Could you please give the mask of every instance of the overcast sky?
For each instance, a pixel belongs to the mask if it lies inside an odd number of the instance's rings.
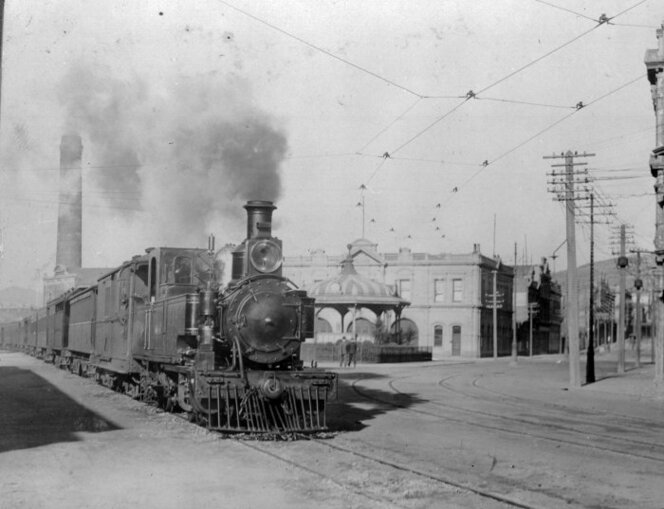
[[[551,255],[565,239],[564,207],[547,191],[551,161],[542,157],[569,150],[597,154],[585,159],[603,203],[612,203],[618,218],[597,227],[597,259],[610,258],[615,225],[631,223],[636,246],[652,250],[655,205],[647,159],[655,144],[655,118],[643,60],[646,49],[657,47],[655,31],[664,18],[664,8],[659,1],[522,0],[428,1],[209,1],[7,0],[5,10],[1,127],[2,157],[0,216],[5,252],[0,264],[0,287],[34,284],[38,274],[53,271],[57,217],[59,145],[62,134],[75,131],[83,138],[84,220],[83,264],[89,267],[114,266],[154,245],[207,245],[207,234],[215,233],[218,244],[243,240],[245,199],[275,199],[275,234],[283,239],[287,257],[322,248],[329,254],[342,254],[347,243],[362,236],[361,185],[366,185],[364,236],[378,243],[380,251],[470,252],[476,242],[488,256],[495,252],[511,264],[516,241],[520,260],[527,249],[529,260]],[[578,226],[578,263],[589,260],[588,226]],[[557,270],[565,266],[565,247],[558,250]],[[595,22],[603,14],[612,19],[608,25]]]

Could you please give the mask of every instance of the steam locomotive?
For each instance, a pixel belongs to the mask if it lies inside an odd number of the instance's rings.
[[[265,201],[249,201],[244,207],[247,211],[247,238],[232,251],[231,278],[225,285],[222,273],[225,268],[216,255],[212,236],[206,249],[172,248],[151,248],[99,278],[96,285],[72,290],[48,302],[47,307],[16,323],[4,324],[0,330],[0,340],[3,345],[24,350],[80,375],[93,376],[104,385],[171,411],[185,411],[191,419],[211,429],[226,432],[314,432],[326,429],[326,403],[336,396],[336,374],[304,367],[299,355],[301,343],[313,335],[315,301],[282,275],[282,243],[271,232],[273,203]]]

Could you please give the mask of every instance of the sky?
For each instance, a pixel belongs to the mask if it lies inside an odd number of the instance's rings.
[[[479,243],[483,253],[513,264],[515,245],[519,264],[548,257],[557,271],[565,267],[565,208],[551,191],[562,159],[544,159],[568,151],[595,155],[576,159],[595,181],[581,185],[595,189],[598,218],[608,223],[595,226],[596,259],[610,259],[617,247],[617,226],[626,223],[633,248],[653,249],[655,204],[647,157],[655,146],[655,118],[643,59],[646,49],[658,47],[655,32],[664,19],[664,8],[658,0],[590,0],[360,1],[340,0],[240,1],[6,0],[0,120],[0,218],[3,252],[0,262],[0,287],[34,286],[54,268],[58,203],[59,143],[63,134],[78,133],[83,140],[83,266],[112,267],[156,245],[207,247],[207,235],[214,233],[218,246],[242,241],[245,231],[243,203],[251,198],[275,201],[274,234],[282,238],[287,258],[320,249],[331,255],[342,254],[347,244],[363,236],[377,243],[381,253],[405,248],[428,253],[468,253]],[[590,226],[580,223],[577,229],[577,264],[589,262]],[[597,23],[603,13],[610,22]]]

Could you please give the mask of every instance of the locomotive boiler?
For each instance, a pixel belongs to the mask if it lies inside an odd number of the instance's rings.
[[[309,337],[313,337],[314,301],[282,275],[282,242],[272,235],[272,213],[276,207],[268,201],[250,201],[245,206],[247,213],[247,237],[232,253],[231,267],[219,261],[212,236],[206,249],[160,247],[150,249],[102,276],[94,286],[72,290],[48,303],[47,308],[16,324],[2,326],[3,343],[26,349],[78,374],[95,376],[104,385],[170,410],[183,410],[193,420],[211,429],[227,432],[312,432],[326,429],[326,403],[336,395],[336,374],[304,367],[300,357],[300,345]]]

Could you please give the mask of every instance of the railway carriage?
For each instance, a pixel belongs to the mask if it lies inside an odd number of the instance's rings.
[[[271,202],[253,201],[247,203],[247,237],[232,253],[232,267],[225,267],[218,257],[211,238],[207,249],[161,247],[149,249],[101,277],[93,287],[75,289],[49,302],[46,309],[18,323],[2,326],[3,338],[10,337],[9,343],[33,352],[45,342],[45,358],[78,374],[92,374],[105,385],[137,398],[155,403],[168,410],[180,409],[196,421],[212,429],[229,432],[312,432],[327,429],[326,410],[328,400],[336,396],[336,374],[303,366],[299,356],[301,343],[313,335],[314,301],[282,275],[282,243],[271,232],[272,212],[276,208]],[[230,269],[230,280],[227,284],[222,272]]]
[[[68,295],[69,307],[66,330],[67,344],[63,358],[63,362],[73,372],[81,375],[87,372],[90,358],[93,352],[96,334],[96,308],[97,286],[78,289]]]
[[[46,309],[47,319],[47,346],[45,355],[45,359],[49,362],[59,365],[62,358],[63,352],[68,346],[68,328],[69,308],[71,292],[68,292],[48,302]]]
[[[38,358],[43,358],[48,348],[47,337],[47,333],[48,317],[45,309],[40,309],[35,312],[34,323],[36,338],[36,345],[37,349],[36,354]]]

